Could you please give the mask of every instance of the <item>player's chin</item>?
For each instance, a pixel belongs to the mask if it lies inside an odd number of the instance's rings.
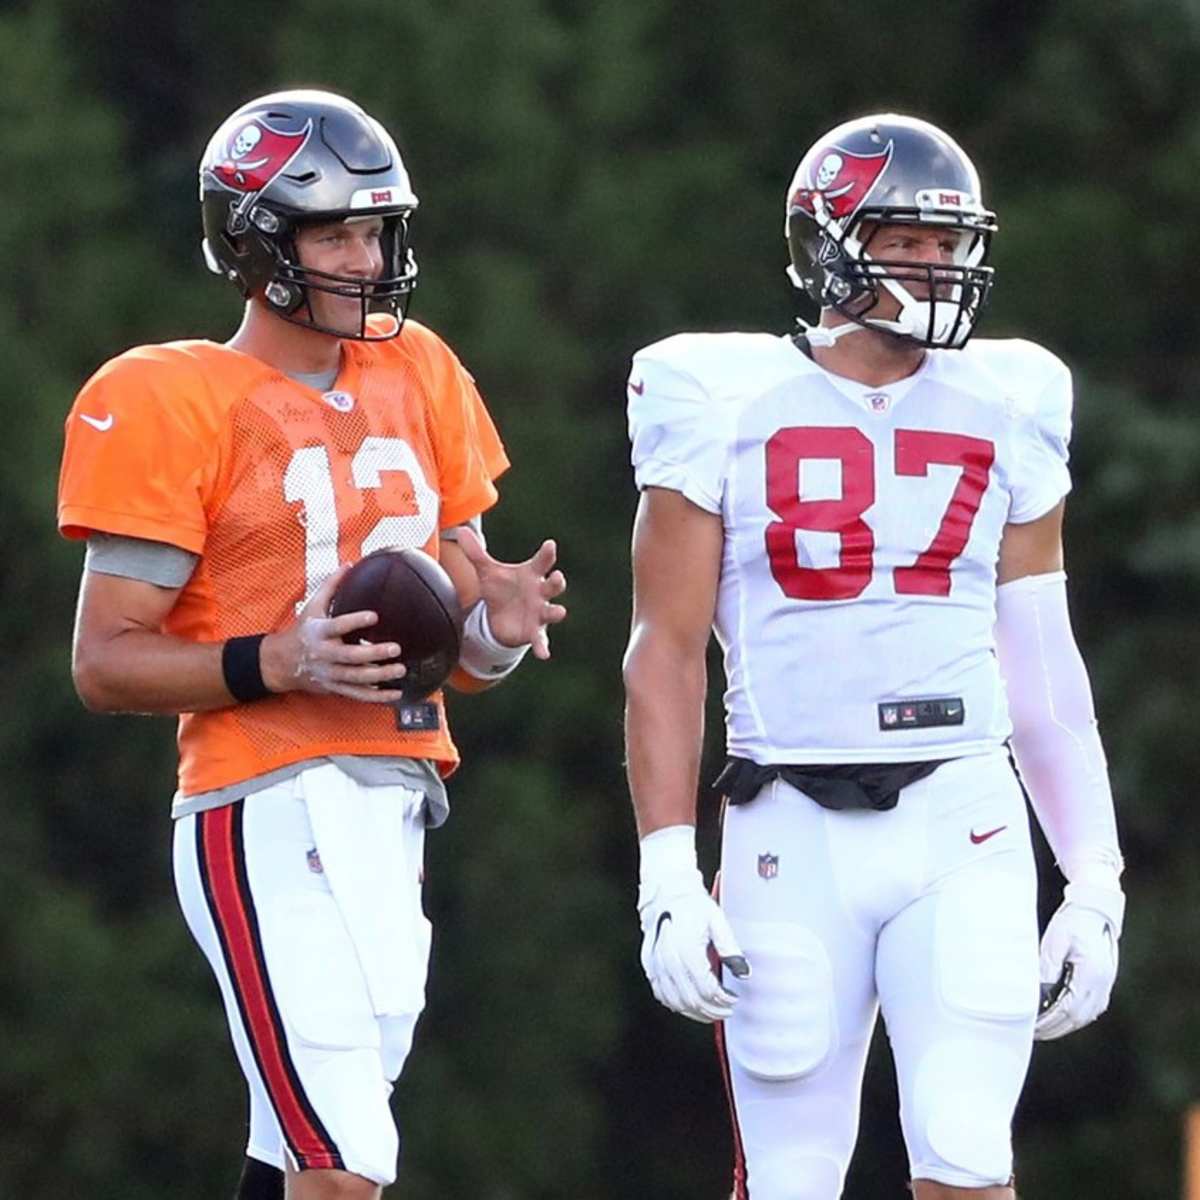
[[[313,305],[313,324],[342,336],[351,337],[358,336],[361,331],[363,317],[362,306],[360,299],[341,298],[327,294],[322,296]]]

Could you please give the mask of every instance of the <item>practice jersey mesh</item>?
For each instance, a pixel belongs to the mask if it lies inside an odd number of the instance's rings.
[[[343,365],[332,390],[321,394],[249,357],[206,341],[137,348],[108,363],[84,386],[67,420],[67,440],[60,486],[59,525],[66,537],[85,537],[93,530],[166,541],[202,556],[164,625],[165,631],[201,643],[277,629],[291,620],[306,598],[337,566],[385,546],[418,546],[437,556],[439,529],[462,522],[495,503],[494,481],[508,462],[471,378],[440,338],[411,321],[395,341],[343,344]],[[458,761],[438,695],[439,729],[401,732],[390,706],[363,705],[338,697],[293,692],[248,704],[180,717],[180,794],[205,793],[301,760],[329,755],[403,755],[436,760],[448,771]]]
[[[1071,406],[1070,373],[1052,354],[1030,343],[973,341],[964,351],[930,351],[916,375],[889,387],[871,388],[826,373],[786,338],[751,334],[679,335],[637,353],[630,378],[630,428],[637,485],[674,489],[723,520],[724,544],[714,629],[724,653],[728,750],[759,763],[904,762],[984,752],[1002,743],[1011,730],[993,642],[997,553],[1006,522],[1028,522],[1048,512],[1070,488],[1066,465]],[[933,701],[941,722],[918,724],[910,702]]]

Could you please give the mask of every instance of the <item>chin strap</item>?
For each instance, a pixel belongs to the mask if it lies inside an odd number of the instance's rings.
[[[802,320],[797,320],[803,335],[810,345],[816,347],[832,347],[840,338],[853,333],[866,331],[869,327],[849,321],[845,324],[831,327],[820,325],[814,326],[808,324]]]
[[[964,344],[973,329],[973,322],[962,319],[961,301],[961,285],[954,285],[954,295],[934,301],[919,301],[897,280],[882,276],[880,281],[901,306],[898,317],[891,321],[878,318],[865,318],[872,326],[926,343],[926,339],[934,346],[957,348]]]

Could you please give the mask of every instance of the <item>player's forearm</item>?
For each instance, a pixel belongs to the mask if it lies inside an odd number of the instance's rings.
[[[1039,822],[1067,879],[1112,875],[1114,884],[1121,865],[1113,804],[1106,763],[1094,713],[1090,683],[1071,630],[1062,572],[1054,572],[1013,581],[998,588],[996,633],[999,663],[1006,683],[1013,726],[1012,745]]]
[[[222,664],[223,643],[197,643],[149,630],[128,630],[100,642],[77,643],[73,667],[74,683],[82,701],[91,711],[173,714],[222,708],[235,703],[225,685]]]
[[[676,653],[664,644],[635,633],[625,660],[627,772],[640,837],[666,826],[696,823],[695,807],[703,730],[706,672],[703,652],[689,655]]]

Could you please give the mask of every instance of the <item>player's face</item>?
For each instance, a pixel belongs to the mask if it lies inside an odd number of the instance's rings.
[[[383,268],[381,239],[383,218],[371,217],[302,226],[297,232],[295,242],[297,259],[302,267],[359,280],[379,279]],[[314,320],[319,324],[351,334],[358,331],[361,319],[361,302],[356,295],[339,296],[335,293],[309,288],[308,293]]]
[[[859,235],[871,260],[883,263],[912,263],[924,266],[954,265],[960,263],[973,235],[960,229],[902,224],[865,224]],[[931,299],[929,277],[925,269],[906,272],[902,269],[893,273],[917,301]],[[950,298],[951,281],[935,284],[936,299]]]

